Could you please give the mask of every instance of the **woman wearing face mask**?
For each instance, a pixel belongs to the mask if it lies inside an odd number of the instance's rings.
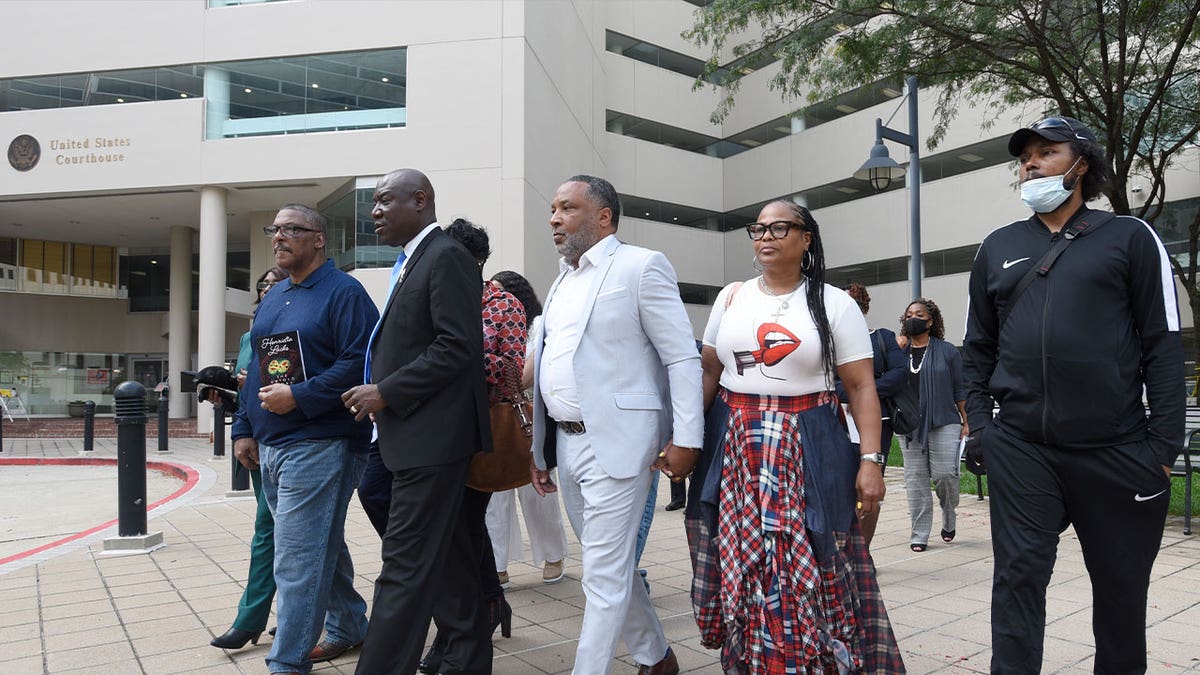
[[[970,433],[966,419],[961,357],[955,347],[944,340],[944,322],[939,308],[931,299],[917,298],[907,308],[901,319],[901,335],[896,340],[905,348],[908,371],[907,384],[896,397],[898,408],[910,412],[916,426],[911,433],[901,436],[907,494],[911,520],[910,548],[915,552],[926,551],[933,520],[933,501],[929,483],[933,481],[942,513],[941,539],[949,544],[956,536],[956,511],[960,495],[959,472],[959,442]]]

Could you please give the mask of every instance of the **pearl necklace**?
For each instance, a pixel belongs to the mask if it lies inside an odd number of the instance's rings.
[[[920,364],[914,366],[913,356],[911,348],[909,352],[909,371],[913,374],[919,374],[928,355],[928,345],[923,349],[927,350],[922,354],[922,358]]]
[[[758,286],[764,293],[780,301],[780,305],[775,315],[776,319],[784,311],[788,309],[791,298],[797,293],[804,284],[803,280],[797,284],[793,290],[784,297],[781,298],[779,294],[770,289],[765,282],[764,278],[761,275],[758,279]]]

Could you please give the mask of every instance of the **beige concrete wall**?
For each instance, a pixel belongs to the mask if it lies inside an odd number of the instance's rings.
[[[167,354],[166,312],[128,312],[128,301],[123,299],[81,298],[47,295],[3,293],[0,297],[0,349],[11,351],[123,353]],[[240,336],[248,327],[248,320],[227,316],[225,347],[226,352],[236,354]],[[196,325],[197,316],[193,311],[192,326]],[[192,336],[191,344],[196,345],[196,335]]]

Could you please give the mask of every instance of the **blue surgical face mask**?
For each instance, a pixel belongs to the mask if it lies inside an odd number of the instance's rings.
[[[1079,157],[1064,174],[1033,179],[1028,180],[1021,184],[1021,197],[1024,204],[1035,212],[1041,214],[1053,212],[1067,200],[1073,192],[1078,179],[1073,180],[1070,188],[1065,187],[1065,179],[1083,157]]]

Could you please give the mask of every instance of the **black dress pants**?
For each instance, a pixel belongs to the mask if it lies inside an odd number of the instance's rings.
[[[469,461],[468,457],[450,464],[394,472],[390,510],[382,548],[383,567],[376,582],[369,628],[356,672],[361,675],[390,675],[415,673],[436,603],[438,617],[454,636],[447,653],[464,673],[490,673],[492,650],[490,638],[480,641],[477,629],[480,593],[478,558],[472,555],[472,537],[460,512]]]
[[[991,525],[995,558],[991,613],[992,625],[992,673],[1039,673],[1042,663],[1046,613],[1046,590],[1051,577],[1060,533],[1072,524],[1079,539],[1093,591],[1093,630],[1097,646],[1094,672],[1117,674],[1146,672],[1146,603],[1151,570],[1159,549],[1170,496],[1170,482],[1151,448],[1143,441],[1100,449],[1068,450],[1029,442],[994,424],[984,430],[982,439],[987,465],[991,497]]]

